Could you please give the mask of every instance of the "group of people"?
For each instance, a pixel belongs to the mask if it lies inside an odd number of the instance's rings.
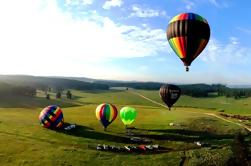
[[[98,144],[97,146],[97,150],[105,151],[122,152],[146,152],[150,151],[148,152],[156,151],[160,150],[160,146],[156,144],[154,145],[140,145],[136,146],[130,145],[126,145],[122,147],[120,146],[110,145],[102,144],[104,145]]]

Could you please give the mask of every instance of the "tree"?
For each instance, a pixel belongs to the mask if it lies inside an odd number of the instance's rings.
[[[55,88],[56,91],[61,92],[65,89],[64,88],[60,86],[59,86]]]
[[[245,136],[240,133],[236,133],[234,140],[232,144],[232,149],[233,155],[229,160],[227,163],[227,165],[232,166],[232,165],[234,166],[238,165],[239,166],[247,166],[251,165],[251,164],[248,158],[248,146],[245,141]]]
[[[47,85],[42,85],[38,86],[34,86],[38,88],[36,89],[39,89],[45,92],[45,94],[47,94],[48,88],[48,86]]]
[[[72,99],[72,93],[68,90],[66,94],[66,96],[68,99]]]
[[[12,90],[12,94],[16,95],[29,96],[36,96],[36,89],[31,87],[25,86],[15,86],[17,87],[13,87]]]
[[[47,94],[46,97],[46,99],[50,100],[50,94]]]
[[[56,97],[57,98],[61,98],[61,92],[57,92]]]

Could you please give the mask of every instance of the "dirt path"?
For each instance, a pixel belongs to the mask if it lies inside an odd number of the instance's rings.
[[[242,127],[246,129],[250,132],[251,132],[251,128],[250,128],[243,124],[235,122],[232,121],[224,118],[220,116],[213,113],[204,113],[204,114],[215,117],[219,119],[223,120],[227,122],[235,124]]]
[[[141,94],[137,92],[129,91],[129,92],[139,96],[149,101],[158,105],[166,108],[169,109],[167,106],[158,102],[146,97]]]
[[[206,112],[208,113],[203,112],[205,113],[197,112],[191,112],[193,113],[202,114],[216,118],[224,121],[230,123],[237,125],[244,128],[250,132],[251,132],[251,128],[250,128],[243,124],[231,121],[231,120],[224,118],[214,113],[210,113]],[[140,97],[145,99],[151,102],[163,107],[168,109],[169,108],[165,105],[153,100],[149,98],[144,96],[141,94],[137,92],[131,91],[128,92],[139,96],[140,96]]]

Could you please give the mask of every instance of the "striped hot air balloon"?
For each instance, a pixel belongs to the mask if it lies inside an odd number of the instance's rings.
[[[42,110],[39,116],[39,120],[41,125],[46,128],[49,128],[54,129],[62,127],[62,126],[64,122],[63,114],[61,109],[60,108],[60,107],[53,105],[52,106],[48,106]]]
[[[106,103],[102,103],[104,104],[100,104],[96,109],[96,115],[97,119],[101,122],[104,127],[105,132],[107,127],[107,126],[113,122],[116,118],[118,113],[117,109],[114,105]]]
[[[188,66],[190,66],[192,62],[203,50],[206,46],[209,40],[210,36],[210,28],[208,23],[206,19],[197,14],[191,13],[182,13],[172,18],[172,19],[169,23],[167,30],[167,38],[169,43],[171,47],[177,55],[183,62],[186,67],[186,71],[190,70],[189,69]]]

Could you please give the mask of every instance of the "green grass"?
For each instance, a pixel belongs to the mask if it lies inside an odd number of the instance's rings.
[[[38,116],[43,107],[40,105],[33,105],[32,107],[20,108],[0,108],[0,161],[1,165],[100,165],[180,165],[183,156],[187,165],[206,165],[213,162],[217,165],[221,165],[227,161],[233,154],[230,146],[233,141],[235,133],[240,132],[247,134],[245,130],[234,124],[225,122],[202,113],[207,111],[199,108],[188,108],[182,107],[173,109],[173,111],[169,111],[139,97],[127,92],[114,91],[108,91],[88,92],[72,91],[75,100],[66,101],[72,104],[77,103],[82,105],[80,106],[69,107],[69,105],[63,105],[66,99],[63,99],[62,103],[57,103],[62,107],[66,123],[76,123],[78,127],[72,131],[57,131],[45,129],[39,125]],[[133,125],[138,129],[134,131],[136,136],[144,137],[152,140],[154,144],[158,144],[169,149],[167,152],[158,154],[145,153],[147,154],[102,152],[95,149],[97,144],[103,144],[118,145],[122,146],[131,144],[127,135],[126,137],[124,126],[118,117],[108,128],[108,132],[104,132],[102,126],[95,117],[95,110],[98,104],[104,102],[110,102],[115,104],[119,109],[126,105],[134,106],[138,111],[138,117]],[[192,142],[199,141],[218,147],[215,149],[199,147]],[[46,101],[40,96],[37,100]],[[172,122],[176,126],[169,126]],[[31,101],[22,102],[29,104]],[[147,91],[143,93],[151,93]]]
[[[126,91],[112,90],[108,90],[110,91],[87,91],[83,92],[77,91],[72,91],[77,101],[81,102],[83,104],[88,104],[107,103],[112,103],[116,105],[130,105],[149,106],[156,106],[155,104],[145,100],[141,100],[143,99],[139,97],[134,95],[134,94],[129,93]]]

